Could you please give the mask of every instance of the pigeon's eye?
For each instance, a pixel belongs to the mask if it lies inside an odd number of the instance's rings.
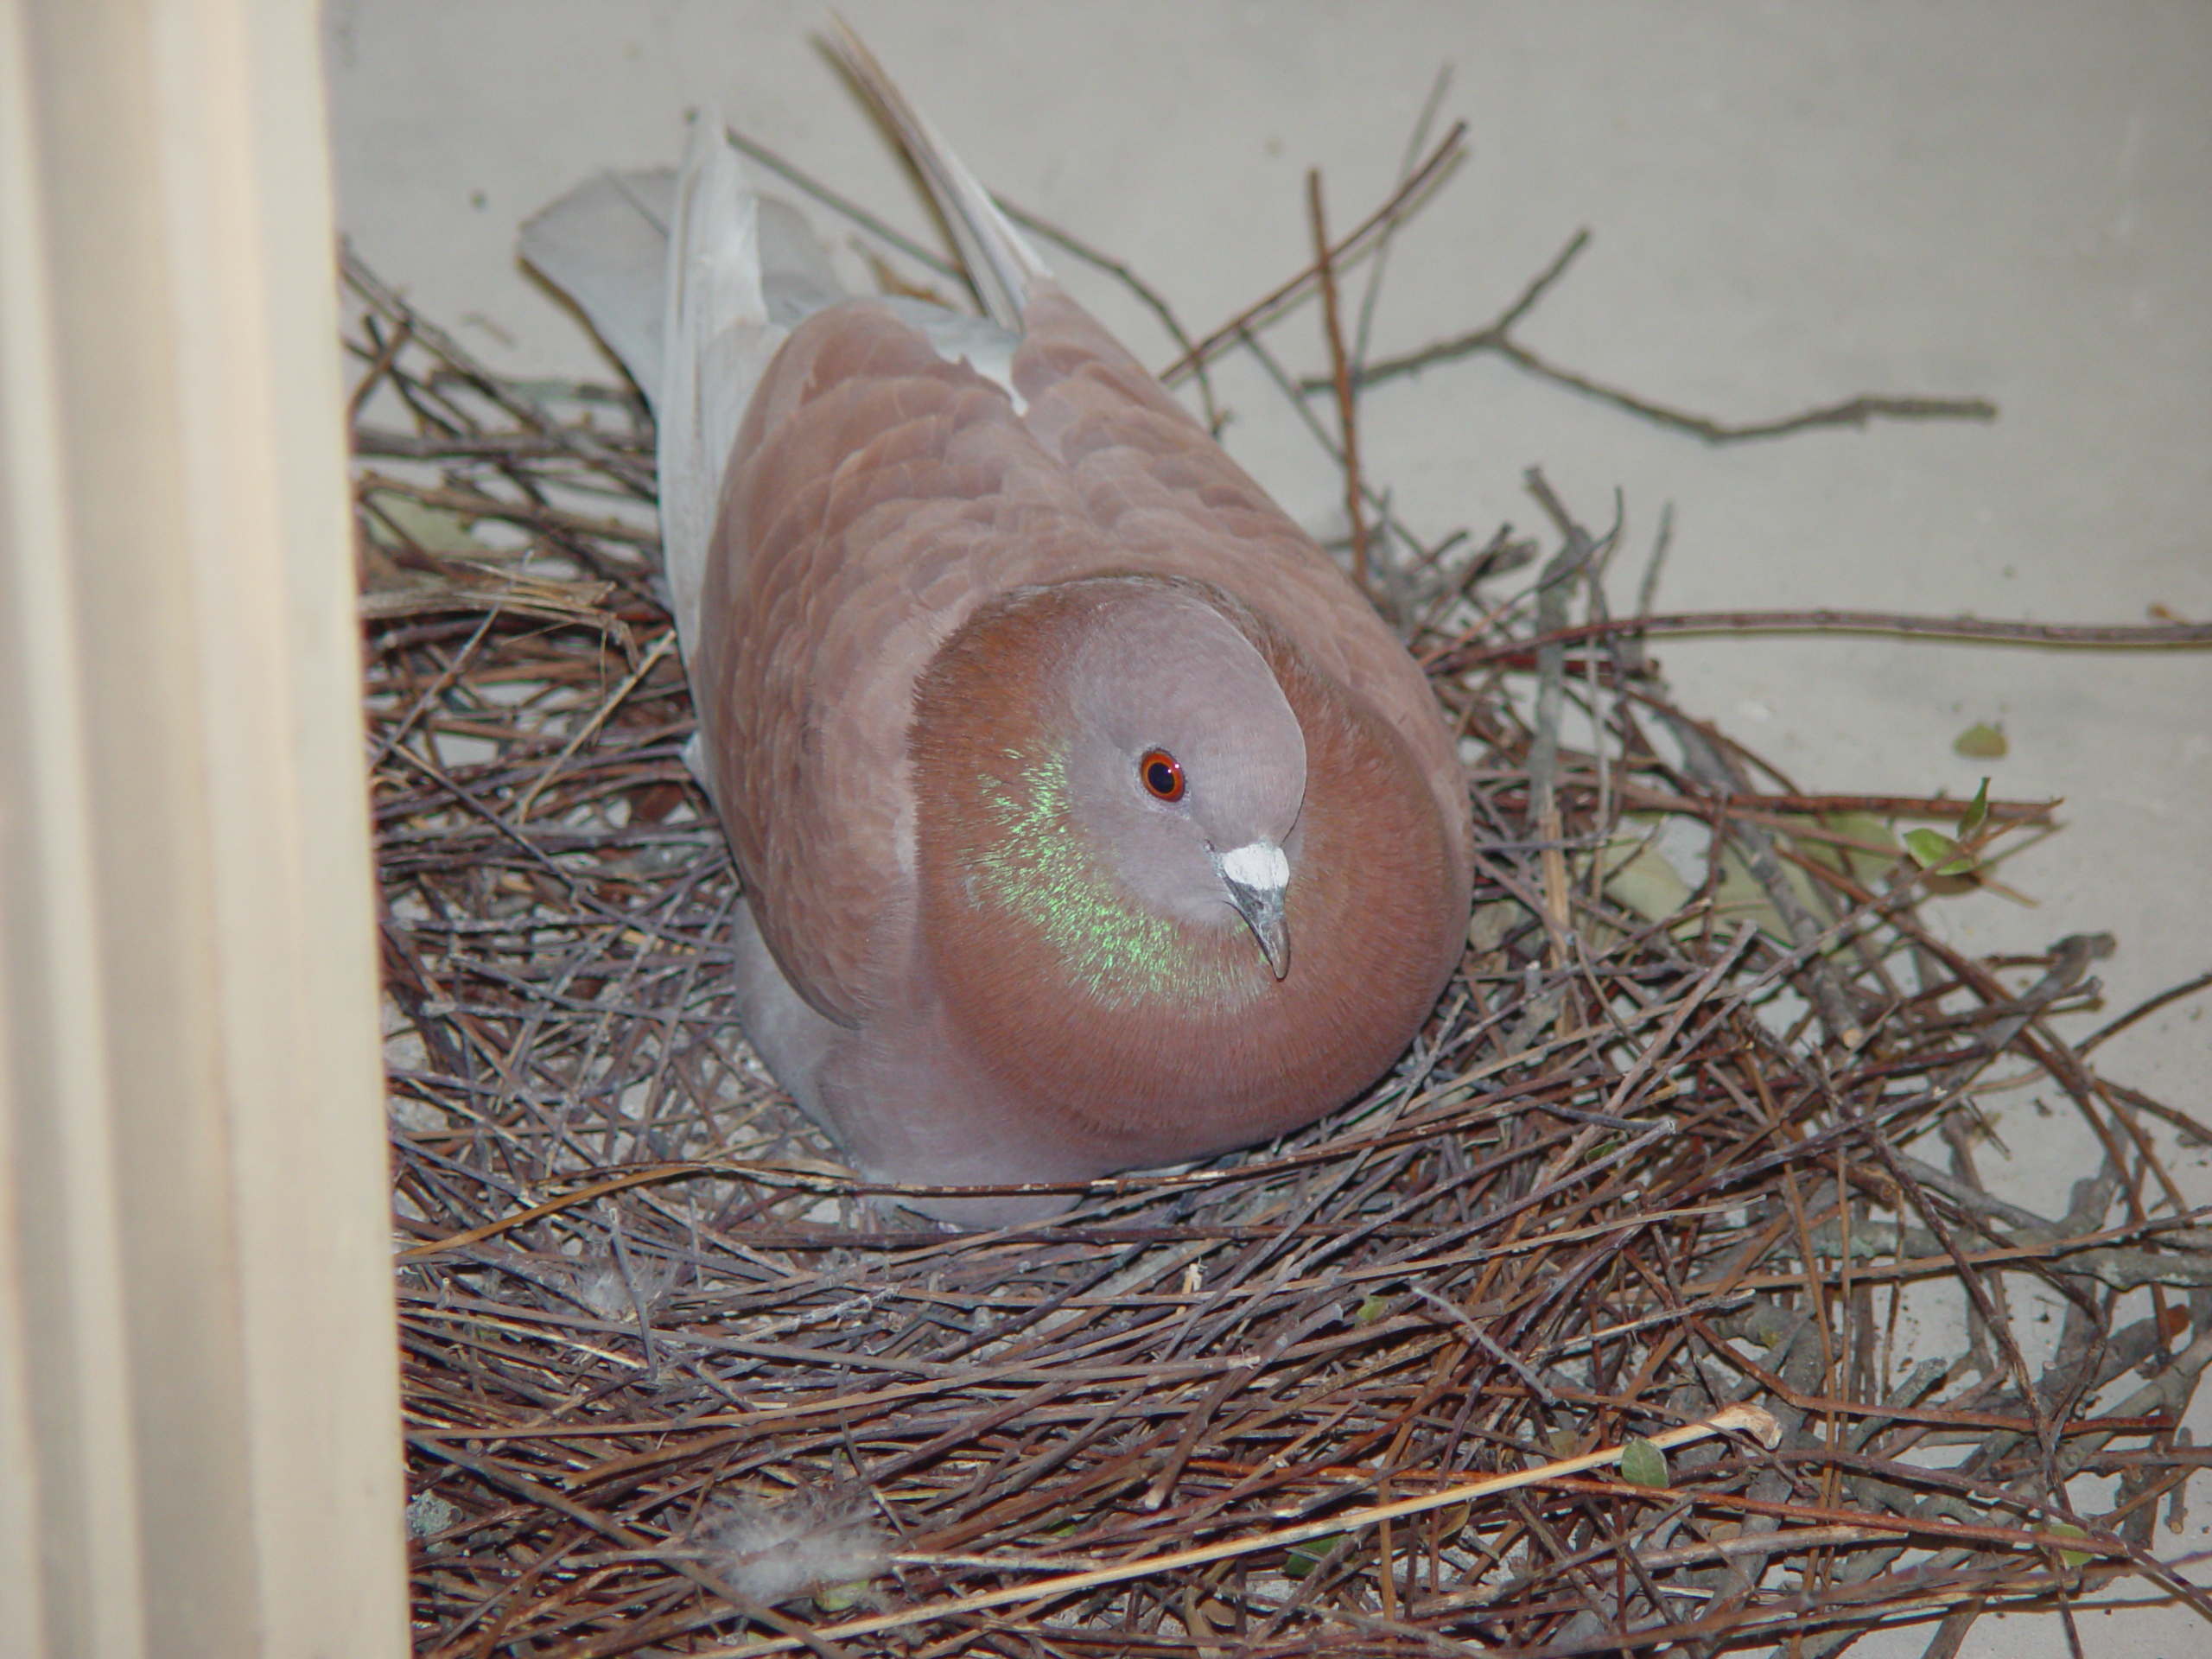
[[[1171,803],[1179,801],[1185,794],[1185,782],[1182,768],[1173,756],[1163,749],[1154,748],[1146,752],[1139,760],[1139,774],[1147,790],[1157,799]]]

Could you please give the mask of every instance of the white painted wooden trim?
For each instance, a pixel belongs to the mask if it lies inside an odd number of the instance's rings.
[[[314,6],[298,0],[0,0],[0,1655],[398,1656],[405,1647],[398,1427],[372,924],[323,100]]]

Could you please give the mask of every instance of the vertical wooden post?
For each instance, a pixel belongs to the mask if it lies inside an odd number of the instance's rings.
[[[397,1399],[369,871],[327,153],[315,7],[293,0],[0,0],[0,1655],[397,1656],[405,1649]]]

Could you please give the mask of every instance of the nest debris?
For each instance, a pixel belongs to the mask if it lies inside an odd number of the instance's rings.
[[[2196,1452],[2178,1427],[2212,1351],[2212,1253],[2159,1149],[2212,1130],[2104,1076],[2049,1022],[2092,997],[2101,938],[2069,938],[2036,959],[1967,960],[1922,925],[1929,891],[1985,879],[1993,843],[2049,820],[2044,804],[1808,796],[1674,705],[1630,632],[1605,629],[1603,569],[1613,550],[1532,476],[1557,548],[1516,594],[1497,595],[1540,550],[1509,531],[1422,546],[1353,471],[1346,483],[1376,585],[1465,736],[1483,859],[1467,957],[1411,1054],[1363,1100],[1297,1135],[1193,1169],[1096,1182],[1058,1223],[961,1236],[881,1208],[748,1055],[730,1007],[725,923],[739,889],[717,826],[681,761],[690,697],[654,585],[652,427],[633,391],[499,378],[349,257],[366,687],[380,871],[417,1647],[435,1655],[998,1653],[1010,1655],[1575,1654],[1758,1648],[1821,1659],[1873,1629],[1923,1622],[1943,1654],[1987,1611],[2058,1609],[2122,1579],[2212,1615],[2212,1603],[2152,1549],[2160,1505],[2177,1530]],[[2005,1090],[2067,1102],[2106,1152],[2058,1217],[2031,1212],[1981,1185],[1980,1100]],[[1900,817],[1943,824],[1958,858],[1922,868],[1889,827]],[[1915,1359],[1916,1332],[1947,1306],[1964,1313],[1958,1350]],[[1338,397],[1348,454],[1353,372],[1315,382]],[[1264,352],[1256,325],[1220,331],[1225,347]],[[1498,343],[1565,257],[1489,334]]]

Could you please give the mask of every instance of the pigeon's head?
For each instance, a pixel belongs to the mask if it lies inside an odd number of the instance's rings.
[[[907,741],[913,811],[915,977],[927,987],[907,1028],[961,1057],[960,1090],[1003,1090],[1026,1103],[1003,1132],[1053,1148],[1081,1145],[1095,1167],[1126,1167],[1209,1154],[1304,1122],[1358,1090],[1399,1052],[1429,1007],[1465,928],[1446,823],[1408,745],[1364,700],[1330,680],[1271,618],[1210,584],[1146,575],[1077,579],[1002,593],[954,629],[918,683]]]
[[[1228,974],[1248,993],[1289,973],[1292,942],[1285,912],[1298,868],[1307,760],[1304,732],[1236,602],[1204,584],[1134,576],[1091,578],[1019,592],[969,620],[922,682],[913,728],[918,818],[937,856],[957,867],[963,902],[995,927],[1028,934],[1106,1001],[1180,992]]]
[[[1065,735],[1070,809],[1078,828],[1090,836],[1108,871],[1149,912],[1199,925],[1223,924],[1225,910],[1242,918],[1278,979],[1288,971],[1290,944],[1283,914],[1307,766],[1304,734],[1269,665],[1247,636],[1204,593],[1163,582],[1100,583],[1096,603],[1084,617],[1065,671],[1068,721]]]

